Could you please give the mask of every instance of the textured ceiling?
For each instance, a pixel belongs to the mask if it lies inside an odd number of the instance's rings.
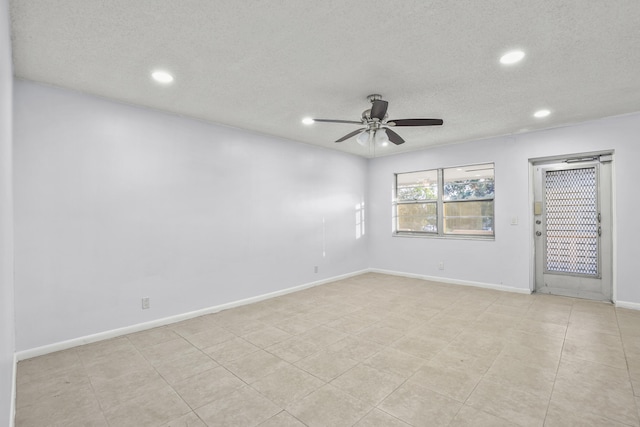
[[[640,0],[590,0],[398,1],[186,0],[12,0],[11,5],[14,66],[15,76],[114,99],[365,156],[390,154],[444,144],[556,126],[640,110]],[[400,146],[364,148],[351,139],[337,145],[334,140],[355,129],[357,125],[316,123],[308,127],[300,122],[304,116],[356,120],[369,105],[366,95],[379,92],[388,101],[390,118],[434,117],[444,119],[444,127],[395,128],[408,141]],[[497,61],[504,52],[518,47],[526,52],[524,61],[506,68]],[[149,79],[150,71],[160,68],[170,71],[176,78],[171,85],[161,86]],[[535,119],[531,114],[542,107],[553,111],[546,119]]]

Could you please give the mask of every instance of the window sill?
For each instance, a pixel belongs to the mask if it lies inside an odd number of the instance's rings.
[[[454,234],[446,235],[440,235],[428,233],[407,233],[409,232],[398,233],[394,232],[391,237],[412,238],[425,238],[429,239],[450,240],[465,240],[488,241],[495,241],[495,235],[490,236],[474,235],[458,235]]]

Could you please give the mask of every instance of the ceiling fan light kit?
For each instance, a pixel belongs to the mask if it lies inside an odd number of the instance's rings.
[[[372,141],[383,146],[387,145],[389,141],[397,145],[404,143],[404,139],[397,133],[389,128],[391,127],[414,126],[439,126],[443,124],[443,119],[399,119],[389,120],[387,112],[388,106],[388,101],[383,100],[381,95],[377,94],[373,94],[366,97],[372,104],[370,109],[363,111],[360,121],[328,119],[310,119],[315,122],[356,124],[366,126],[353,131],[335,141],[337,144],[357,135],[356,141],[363,146],[369,145]]]

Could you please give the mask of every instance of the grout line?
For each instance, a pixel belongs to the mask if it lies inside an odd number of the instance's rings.
[[[571,307],[563,339],[563,343],[561,348],[559,361],[557,366],[553,384],[550,395],[548,401],[544,419],[543,424],[545,423],[547,418],[550,405],[555,389],[555,387],[559,370],[562,363],[564,346],[565,346],[566,338],[571,320],[571,316],[573,312],[574,304],[575,300],[572,300]]]

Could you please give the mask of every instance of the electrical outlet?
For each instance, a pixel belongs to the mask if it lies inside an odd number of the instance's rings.
[[[142,300],[142,309],[149,309],[150,307],[150,298],[148,297],[143,297]]]
[[[439,261],[438,265],[438,269],[440,270],[444,270],[444,263],[443,261]]]
[[[318,273],[319,269],[318,271],[318,266],[314,266],[314,273]]]

